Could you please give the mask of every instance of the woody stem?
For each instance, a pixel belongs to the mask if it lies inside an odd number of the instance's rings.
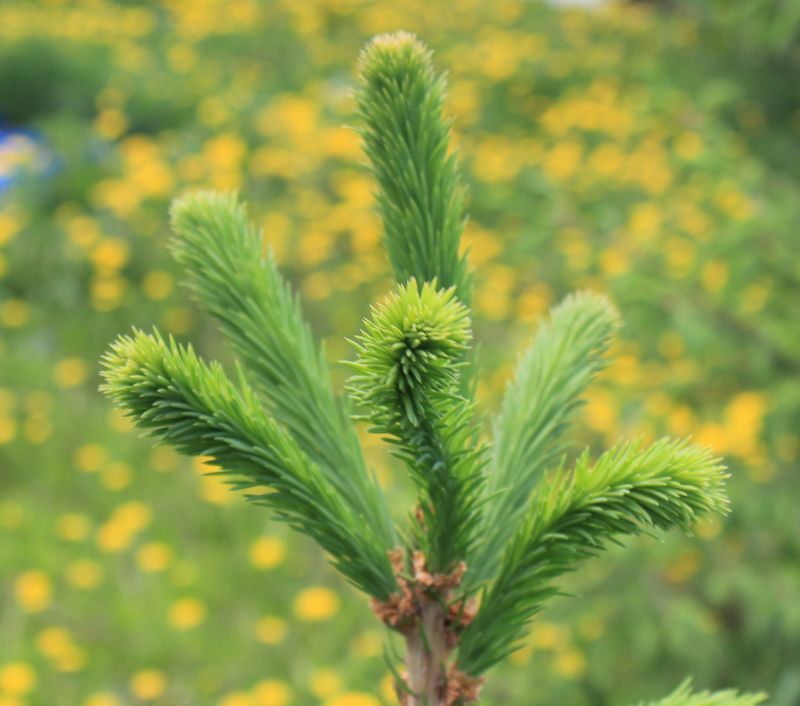
[[[407,636],[407,671],[408,687],[412,693],[408,695],[407,706],[444,706],[447,676],[446,669],[449,650],[447,645],[444,609],[436,602],[424,602],[419,622]]]

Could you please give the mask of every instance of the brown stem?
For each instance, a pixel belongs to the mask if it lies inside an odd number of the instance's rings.
[[[407,706],[441,706],[445,705],[447,677],[446,668],[449,650],[446,637],[445,612],[439,604],[434,602],[425,602],[421,607],[420,621],[407,636],[407,683],[411,693],[407,695]]]

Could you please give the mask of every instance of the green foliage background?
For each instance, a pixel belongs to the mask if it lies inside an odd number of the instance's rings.
[[[169,198],[191,188],[240,189],[334,361],[353,356],[345,342],[390,283],[362,153],[355,135],[354,64],[363,41],[379,32],[406,28],[424,38],[451,79],[447,104],[470,189],[468,226],[483,402],[495,408],[513,363],[546,308],[575,288],[607,292],[626,321],[615,363],[592,389],[579,426],[584,440],[606,446],[620,436],[692,435],[729,459],[733,512],[723,524],[702,525],[693,539],[640,540],[591,562],[569,581],[573,597],[556,600],[537,620],[526,647],[499,672],[486,694],[486,704],[617,704],[657,698],[692,673],[698,687],[768,690],[778,705],[800,704],[800,528],[797,427],[800,422],[800,329],[796,324],[800,266],[797,250],[800,108],[792,81],[799,64],[790,2],[778,33],[764,2],[742,2],[740,14],[713,2],[558,9],[536,2],[421,2],[204,0],[35,2],[10,0],[0,5],[0,112],[6,120],[39,129],[57,165],[46,177],[22,169],[19,186],[0,200],[0,704],[171,704],[372,706],[391,701],[379,627],[364,604],[304,541],[288,535],[193,466],[137,438],[98,394],[98,358],[114,335],[134,324],[192,338],[203,352],[226,360],[213,324],[195,313],[167,252]],[[400,508],[409,490],[378,444],[366,450]],[[30,161],[31,146],[23,140],[0,158],[0,171]],[[334,382],[341,384],[348,371],[337,365]]]

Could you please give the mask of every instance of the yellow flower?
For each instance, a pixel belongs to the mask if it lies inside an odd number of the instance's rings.
[[[226,505],[232,502],[236,497],[227,484],[218,476],[208,474],[216,472],[219,468],[209,463],[205,457],[198,457],[194,459],[194,466],[196,471],[201,474],[199,488],[199,494],[202,499],[210,503],[217,505]]]
[[[679,405],[672,410],[667,419],[667,424],[670,432],[678,436],[685,436],[689,434],[695,425],[695,416],[692,410],[687,405]]]
[[[691,270],[696,256],[696,249],[693,243],[680,238],[670,238],[665,244],[665,255],[669,270],[669,275],[674,278],[681,278],[687,276]]]
[[[531,632],[530,641],[532,646],[539,649],[554,649],[564,644],[567,639],[567,633],[564,627],[554,623],[543,621],[535,623]]]
[[[23,219],[17,214],[8,209],[0,213],[0,246],[11,240],[19,231],[23,225]]]
[[[615,427],[618,416],[617,402],[608,391],[602,390],[595,390],[595,392],[589,397],[585,407],[584,413],[587,424],[591,430],[602,433],[611,431]]]
[[[600,256],[600,265],[604,273],[611,278],[624,274],[630,267],[629,257],[625,249],[619,246],[610,246],[603,251]]]
[[[295,95],[285,95],[280,97],[264,110],[259,117],[258,127],[262,134],[286,134],[297,141],[307,139],[317,126],[317,114],[318,110],[316,104],[307,98]]]
[[[140,548],[137,554],[137,563],[141,570],[150,573],[154,573],[164,571],[171,563],[173,556],[173,552],[170,546],[162,542],[152,542],[144,545]]]
[[[313,231],[304,234],[300,241],[300,247],[297,253],[297,257],[300,263],[310,267],[318,264],[327,258],[334,246],[334,239],[330,233],[322,231]]]
[[[688,161],[696,159],[703,150],[703,144],[702,140],[698,134],[694,132],[682,132],[675,141],[675,149],[680,158]]]
[[[169,48],[167,55],[170,66],[177,71],[183,73],[188,71],[197,63],[197,53],[191,45],[187,44],[177,44]]]
[[[27,302],[20,299],[8,299],[0,304],[0,322],[8,328],[18,328],[24,325],[28,320],[30,313],[30,308]]]
[[[142,288],[144,292],[150,299],[159,300],[166,298],[171,292],[173,288],[173,279],[169,273],[160,270],[156,270],[147,274],[143,280],[142,284]]]
[[[246,144],[238,137],[232,134],[223,134],[209,140],[205,145],[203,150],[205,161],[215,170],[224,170],[237,169],[244,158],[247,148]]]
[[[165,312],[162,318],[163,325],[170,333],[177,334],[185,333],[191,329],[192,323],[192,313],[187,307],[170,307]]]
[[[206,609],[204,604],[196,598],[183,598],[173,603],[169,611],[169,621],[172,626],[180,630],[187,630],[196,627],[204,621],[206,613]]]
[[[72,673],[80,671],[86,665],[86,655],[85,650],[73,644],[69,644],[62,654],[58,655],[55,659],[55,665],[58,671]]]
[[[698,444],[719,453],[724,453],[727,449],[728,436],[725,429],[721,424],[713,423],[705,423],[695,430],[695,438]]]
[[[500,81],[513,75],[519,64],[521,49],[518,43],[510,40],[505,33],[498,31],[493,31],[482,41],[477,45],[476,49],[480,57],[479,68],[491,81]]]
[[[568,678],[575,678],[580,676],[586,671],[586,659],[583,653],[575,648],[569,648],[557,654],[555,662],[556,670],[562,675]]]
[[[300,619],[311,622],[323,621],[331,618],[339,610],[339,599],[335,593],[326,587],[313,587],[304,590],[297,596],[294,602],[294,612]]]
[[[495,265],[486,269],[486,279],[476,292],[475,303],[475,309],[489,319],[497,321],[502,320],[508,317],[511,305],[511,292],[514,285],[516,275],[511,268],[503,265]]]
[[[57,534],[63,539],[76,542],[85,539],[89,532],[90,528],[90,523],[88,518],[84,515],[77,513],[67,513],[60,516],[57,521],[56,528]]]
[[[54,380],[59,387],[66,388],[78,386],[85,381],[88,373],[88,367],[85,361],[80,358],[73,357],[64,359],[58,362],[54,369]]]
[[[105,552],[110,553],[115,553],[122,552],[130,546],[133,540],[133,533],[118,523],[109,521],[98,527],[96,537],[98,546]]]
[[[276,680],[266,680],[257,684],[253,691],[254,703],[258,706],[285,706],[290,700],[291,696],[291,692],[288,686],[283,682]]]
[[[305,299],[317,301],[326,299],[331,295],[332,287],[331,278],[329,273],[324,271],[317,271],[310,274],[303,279],[302,286],[302,293]]]
[[[475,265],[480,265],[490,261],[500,253],[502,249],[501,241],[494,234],[482,228],[472,221],[469,221],[465,229],[463,238],[465,247],[469,249],[470,262]]]
[[[601,177],[607,177],[616,176],[619,172],[624,162],[624,155],[618,146],[612,143],[605,143],[598,146],[590,155],[588,159],[589,166]]]
[[[266,249],[271,251],[277,262],[281,263],[285,255],[286,247],[288,243],[292,222],[285,214],[275,211],[265,215],[263,222],[263,236]]]
[[[83,215],[70,215],[64,222],[64,227],[66,231],[70,242],[83,250],[87,250],[100,239],[101,235],[100,229],[97,222],[91,218]]]
[[[358,135],[355,130],[340,126],[333,126],[325,129],[322,135],[325,153],[331,156],[342,158],[349,161],[357,159],[360,155],[360,147]]]
[[[766,283],[756,282],[745,287],[742,291],[740,299],[742,310],[746,313],[753,314],[761,310],[766,303],[770,293],[770,284]]]
[[[127,487],[131,481],[131,470],[129,464],[122,462],[115,462],[108,465],[101,475],[101,483],[108,489],[114,491],[118,491]]]
[[[91,589],[98,585],[102,578],[103,574],[101,566],[95,561],[91,559],[79,559],[68,564],[66,571],[66,579],[72,585],[84,589]]]
[[[50,605],[52,591],[49,577],[43,572],[39,570],[32,570],[22,573],[17,579],[15,585],[17,602],[26,613],[37,613],[43,611]]]
[[[102,446],[95,444],[85,444],[77,449],[75,453],[75,462],[79,469],[86,472],[94,472],[100,469],[107,459],[107,452]]]
[[[72,639],[70,634],[65,628],[58,626],[52,626],[43,630],[37,635],[36,642],[37,647],[42,654],[50,659],[54,659],[63,653],[72,643]]]
[[[501,183],[513,179],[519,171],[522,165],[522,156],[519,146],[506,138],[498,137],[489,137],[481,141],[476,147],[473,168],[476,175],[483,181],[490,183]]]
[[[99,311],[108,311],[112,310],[120,304],[122,297],[127,286],[127,282],[114,273],[103,273],[101,276],[93,280],[91,284],[91,294],[92,306]]]
[[[700,556],[698,550],[686,550],[663,569],[663,573],[666,579],[671,583],[680,584],[684,583],[696,573],[700,566]]]
[[[95,120],[93,126],[94,130],[102,137],[112,140],[117,138],[124,133],[128,126],[128,121],[125,115],[118,108],[108,108],[101,111]]]
[[[144,700],[151,700],[160,697],[164,692],[166,688],[166,678],[162,671],[152,669],[147,669],[136,672],[132,677],[130,681],[130,688],[132,693],[138,698]]]
[[[129,248],[125,242],[117,238],[109,238],[102,239],[92,251],[90,256],[93,263],[98,270],[105,272],[114,272],[119,269],[127,262],[129,255]]]
[[[2,501],[0,504],[0,527],[12,529],[20,526],[26,515],[25,509],[18,503],[11,501]]]
[[[133,532],[138,532],[149,524],[152,518],[152,512],[148,506],[144,503],[136,501],[130,501],[119,506],[115,509],[112,517],[113,521],[118,522],[120,525]]]
[[[746,220],[752,215],[754,208],[752,202],[733,185],[729,183],[724,183],[717,191],[715,201],[719,208],[732,217],[738,220]]]
[[[256,636],[258,640],[266,644],[279,644],[284,638],[287,631],[287,623],[282,619],[275,616],[264,616],[257,621],[256,626]]]
[[[333,669],[327,668],[320,668],[313,672],[310,679],[310,689],[314,695],[321,699],[334,695],[341,690],[342,681],[338,674]]]
[[[107,521],[97,529],[97,542],[102,550],[111,553],[123,551],[129,547],[138,533],[151,521],[152,513],[148,506],[140,502],[132,501],[118,506]]]
[[[644,241],[648,240],[657,234],[662,225],[663,217],[662,209],[655,202],[650,201],[638,204],[633,208],[628,221],[628,226],[632,234],[640,241]]]
[[[702,282],[705,289],[710,292],[716,292],[722,289],[728,281],[729,269],[727,264],[718,260],[714,260],[706,264],[702,271]]]
[[[700,537],[704,539],[712,539],[718,535],[722,529],[722,524],[718,518],[718,517],[703,519],[695,525],[694,532]]]
[[[248,554],[251,565],[260,569],[269,569],[279,565],[283,560],[285,556],[286,550],[285,542],[280,538],[276,537],[263,537],[254,541],[250,546]]]
[[[365,659],[382,654],[383,644],[380,633],[372,630],[368,630],[361,633],[354,638],[351,644],[352,653],[361,659]]]
[[[0,692],[11,695],[24,695],[32,691],[36,683],[36,676],[34,671],[28,664],[21,662],[8,663],[0,667]]]
[[[93,204],[100,208],[108,208],[124,219],[134,212],[141,202],[141,194],[124,179],[107,179],[95,183],[90,189],[90,198]]]
[[[385,702],[389,704],[398,704],[397,692],[394,675],[390,672],[387,672],[381,681],[380,686],[380,692]]]
[[[2,415],[0,418],[0,444],[6,444],[13,440],[16,436],[17,428],[17,424],[15,420],[8,416]]]
[[[556,144],[547,155],[542,166],[547,176],[554,181],[561,181],[566,180],[572,176],[578,169],[582,155],[583,150],[581,144],[575,141],[564,141]]]
[[[758,438],[762,428],[764,416],[768,408],[768,403],[766,398],[762,393],[754,391],[739,393],[728,405],[725,411],[726,430],[728,435],[728,448],[739,456],[747,457],[753,454],[758,446]]]

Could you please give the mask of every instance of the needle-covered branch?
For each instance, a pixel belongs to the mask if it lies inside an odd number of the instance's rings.
[[[203,308],[216,318],[270,412],[289,432],[308,456],[320,467],[358,512],[368,518],[375,532],[389,545],[396,543],[393,527],[381,492],[375,480],[367,474],[359,442],[343,402],[333,394],[323,351],[315,345],[311,332],[302,315],[299,302],[278,270],[271,254],[265,254],[260,231],[247,220],[245,209],[234,195],[200,192],[175,201],[172,210],[172,225],[176,235],[172,245],[176,260],[183,266],[191,290]]]
[[[728,505],[724,490],[725,469],[707,450],[683,441],[663,439],[644,449],[638,442],[620,444],[605,453],[592,466],[587,452],[583,454],[570,474],[560,470],[542,483],[529,508],[523,525],[504,554],[496,580],[486,592],[475,620],[464,633],[458,658],[459,667],[469,674],[480,675],[515,649],[532,617],[541,610],[546,599],[559,592],[553,580],[574,568],[580,560],[597,554],[608,542],[651,529],[689,528],[695,520],[710,513],[725,513]]]
[[[635,706],[755,706],[765,701],[766,695],[762,693],[741,693],[734,690],[728,690],[713,692],[707,691],[695,692],[691,691],[691,680],[687,679],[682,683],[669,695],[659,700],[650,702],[641,702]]]
[[[358,108],[364,126],[362,130],[363,145],[379,187],[377,199],[384,230],[383,241],[398,283],[404,283],[413,277],[419,282],[438,281],[443,288],[455,287],[457,298],[467,305],[471,298],[471,280],[465,257],[458,252],[465,219],[463,208],[464,189],[461,183],[455,158],[450,151],[450,122],[443,117],[444,78],[435,74],[429,50],[411,34],[399,32],[374,38],[363,50],[359,63],[360,87],[357,94]]]
[[[435,282],[419,286],[413,279],[373,309],[355,343],[359,357],[350,365],[356,372],[347,385],[352,397],[364,410],[363,418],[372,423],[372,431],[386,435],[394,445],[396,455],[406,462],[420,491],[421,521],[418,534],[431,571],[446,572],[466,556],[473,542],[480,517],[480,495],[483,479],[482,468],[483,448],[471,443],[475,435],[472,404],[459,396],[459,374],[471,337],[469,311],[456,299],[454,288],[439,291]]]
[[[566,447],[563,435],[575,410],[582,404],[582,396],[594,376],[605,364],[604,355],[618,327],[618,314],[605,297],[589,292],[572,294],[553,309],[548,320],[541,324],[532,343],[522,357],[506,390],[500,413],[494,423],[493,453],[488,476],[487,490],[491,499],[487,506],[483,535],[485,541],[478,556],[471,563],[470,585],[475,586],[493,575],[505,545],[516,529],[529,501],[530,496],[544,470],[555,463]]]
[[[210,456],[240,491],[257,489],[268,492],[247,495],[250,500],[270,507],[279,518],[315,540],[331,555],[334,565],[354,584],[379,599],[384,599],[397,588],[386,547],[364,517],[354,514],[342,495],[285,430],[265,415],[258,402],[243,380],[241,392],[234,387],[218,364],[207,365],[198,358],[191,348],[178,346],[173,340],[167,343],[157,334],[150,336],[138,331],[131,336],[119,337],[103,359],[105,383],[103,389],[132,419],[136,425],[183,454]]]
[[[486,671],[516,649],[531,620],[559,590],[558,579],[612,542],[650,530],[688,529],[698,517],[727,511],[723,467],[708,451],[683,441],[619,444],[592,463],[585,452],[570,470],[565,469],[563,434],[588,384],[605,363],[604,357],[618,326],[616,311],[603,297],[587,293],[570,296],[554,309],[520,360],[494,425],[493,454],[482,444],[474,418],[470,315],[471,277],[459,245],[464,223],[463,190],[450,146],[450,126],[442,111],[444,79],[433,70],[430,53],[413,35],[398,33],[374,38],[361,54],[358,101],[364,147],[376,180],[383,239],[399,287],[373,309],[355,343],[357,354],[348,390],[371,430],[388,438],[419,491],[410,532],[395,532],[380,488],[367,471],[346,403],[332,392],[323,352],[315,344],[297,301],[235,197],[203,193],[180,200],[173,206],[174,252],[199,303],[216,318],[248,372],[256,393],[240,371],[238,387],[230,382],[219,365],[203,363],[191,349],[140,332],[118,339],[104,359],[104,391],[143,429],[184,454],[210,456],[232,485],[322,546],[343,576],[372,597],[373,612],[406,640],[406,672],[395,675],[402,706],[460,706],[477,701]],[[763,697],[732,692],[692,693],[686,683],[663,700],[642,706],[757,706]]]

